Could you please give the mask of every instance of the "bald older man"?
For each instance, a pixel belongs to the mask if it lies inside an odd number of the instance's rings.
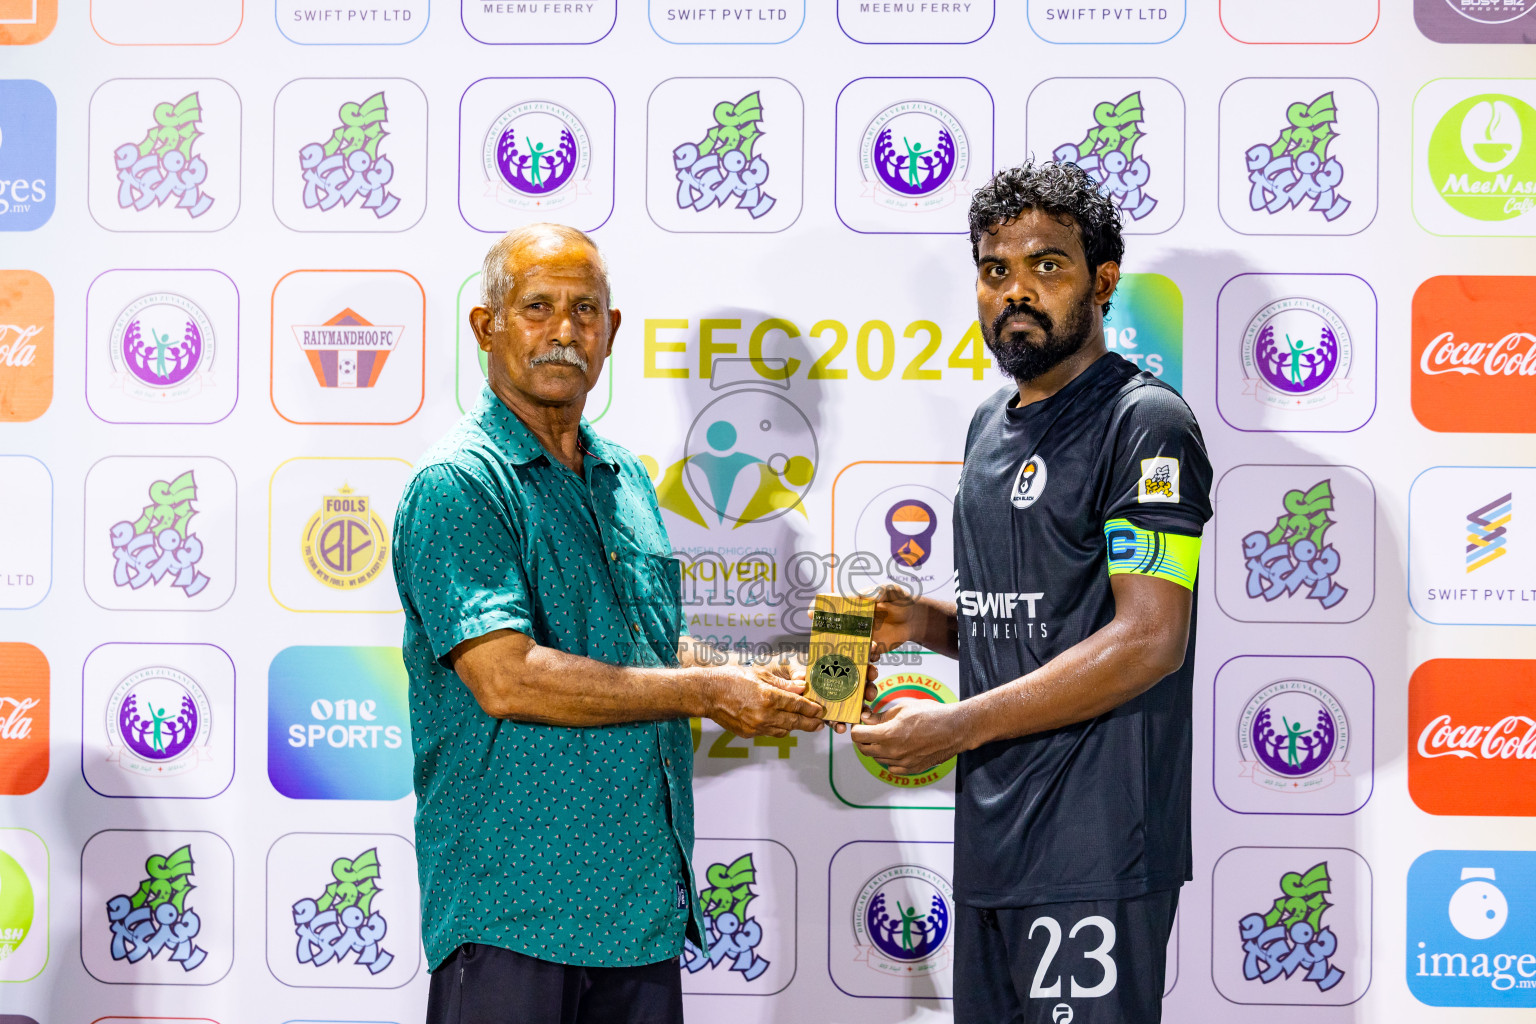
[[[743,737],[820,728],[821,710],[792,679],[787,659],[760,666],[701,647],[683,633],[679,574],[646,470],[632,453],[598,436],[581,414],[620,327],[597,246],[580,231],[547,223],[512,232],[492,247],[483,266],[483,303],[468,316],[478,344],[488,355],[488,383],[475,408],[422,458],[397,510],[393,563],[405,618],[404,655],[409,674],[423,933],[431,971],[428,1024],[658,1024],[682,1021],[679,957],[686,937],[704,944],[690,865],[693,839],[691,716],[708,717]]]

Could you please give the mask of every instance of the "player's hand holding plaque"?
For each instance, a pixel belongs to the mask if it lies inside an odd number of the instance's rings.
[[[825,721],[850,724],[859,722],[864,703],[874,619],[874,598],[816,595],[812,608],[812,623],[807,672],[807,695],[826,707]]]

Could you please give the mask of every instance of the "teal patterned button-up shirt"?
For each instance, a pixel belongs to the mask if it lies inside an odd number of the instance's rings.
[[[584,420],[579,431],[586,454],[581,477],[551,457],[530,430],[486,387],[476,407],[424,456],[398,505],[392,558],[405,619],[403,653],[409,676],[422,925],[429,966],[434,969],[465,941],[490,944],[548,961],[585,966],[640,966],[680,955],[685,932],[698,938],[690,864],[693,840],[692,743],[686,719],[579,728],[500,721],[486,714],[446,661],[452,647],[499,628],[525,633],[540,645],[616,665],[674,666],[682,624],[679,565],[673,558],[649,477],[635,455],[598,437]]]

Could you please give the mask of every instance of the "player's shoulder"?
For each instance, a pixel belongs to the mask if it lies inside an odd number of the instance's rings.
[[[1123,382],[1111,406],[1111,419],[1117,424],[1133,424],[1145,426],[1198,427],[1194,414],[1187,403],[1176,389],[1147,371],[1140,371]]]
[[[976,407],[967,430],[966,447],[968,452],[978,430],[984,430],[990,425],[995,424],[1006,417],[1006,409],[1010,401],[1018,393],[1016,385],[1010,384],[1002,387],[985,399]]]

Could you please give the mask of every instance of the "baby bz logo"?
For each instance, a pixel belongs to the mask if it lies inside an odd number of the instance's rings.
[[[1105,78],[1048,78],[1031,92],[1027,105],[1026,144],[1037,152],[1050,152],[1054,160],[1075,162],[1098,184],[1100,191],[1120,208],[1125,232],[1152,234],[1168,230],[1181,216],[1184,203],[1186,150],[1184,97],[1172,83],[1160,78]]]
[[[1418,1000],[1432,1006],[1536,1007],[1536,853],[1519,851],[1468,851],[1434,850],[1422,854],[1410,868],[1407,883],[1407,928],[1406,973],[1409,989]]]
[[[38,81],[22,80],[0,81],[0,230],[33,230],[50,219],[54,208],[57,107],[52,93]]]
[[[280,837],[268,851],[266,869],[266,956],[269,969],[281,984],[304,988],[399,988],[415,976],[420,964],[418,893],[413,846],[399,835],[292,833]]]
[[[426,151],[427,99],[419,87],[405,79],[334,79],[304,78],[285,84],[274,103],[274,211],[284,225],[298,232],[395,232],[411,228],[424,213],[427,175]]]
[[[1233,83],[1221,96],[1219,122],[1218,208],[1228,227],[1245,234],[1348,235],[1361,231],[1376,217],[1379,151],[1379,102],[1369,87],[1356,79],[1250,78]]]
[[[1212,872],[1212,978],[1219,993],[1231,1002],[1244,1005],[1341,1006],[1359,1001],[1370,985],[1372,969],[1372,884],[1369,866],[1355,851],[1340,848],[1238,847],[1221,855]]]
[[[658,85],[649,98],[647,125],[647,207],[652,220],[664,230],[679,232],[730,232],[769,233],[784,230],[798,218],[802,205],[804,138],[804,99],[792,84],[779,78],[671,78]]]
[[[80,913],[81,956],[85,968],[95,979],[110,984],[209,985],[223,979],[232,964],[235,929],[233,919],[233,855],[227,843],[214,833],[198,831],[103,830],[89,839],[81,854],[82,895]]]
[[[210,232],[220,230],[234,219],[240,204],[241,106],[235,88],[219,79],[113,79],[98,87],[90,102],[88,170],[88,206],[99,226],[114,231]]]
[[[269,671],[268,775],[276,791],[295,799],[394,800],[410,793],[412,758],[409,740],[407,681],[399,647],[317,647],[289,647],[275,656]]]
[[[693,858],[696,900],[705,928],[708,950],[688,940],[678,960],[684,993],[724,995],[771,995],[784,990],[796,972],[797,871],[793,854],[781,844],[767,839],[700,838],[696,841]]]

